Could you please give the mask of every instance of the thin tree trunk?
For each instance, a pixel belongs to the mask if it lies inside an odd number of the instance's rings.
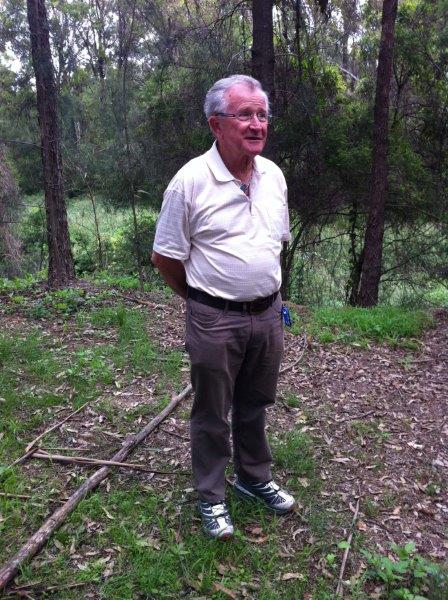
[[[275,64],[273,36],[273,0],[253,0],[252,5],[253,29],[252,62],[252,75],[261,82],[262,86],[269,96],[271,103],[274,104],[275,100],[274,68]]]
[[[122,74],[122,94],[123,124],[128,174],[130,178],[131,204],[131,210],[133,219],[135,256],[138,270],[140,289],[144,291],[144,280],[143,259],[141,247],[135,198],[136,194],[132,165],[128,124],[127,89],[127,74],[129,53],[132,40],[136,5],[135,0],[132,6],[129,35],[127,41],[121,40],[122,64],[121,68]],[[120,34],[124,36],[124,29]]]
[[[49,260],[48,273],[48,282],[50,287],[60,287],[75,279],[75,273],[69,235],[66,209],[63,190],[62,163],[59,141],[59,130],[57,110],[57,98],[49,40],[49,29],[44,0],[27,0],[27,9],[30,34],[32,59],[36,82],[38,116],[41,135],[41,151],[43,167]]]
[[[382,249],[384,233],[385,208],[387,195],[388,163],[387,159],[388,149],[388,130],[389,100],[392,70],[395,33],[395,24],[397,12],[397,0],[383,0],[382,28],[378,62],[374,117],[373,146],[370,206],[364,241],[362,266],[359,290],[355,296],[356,305],[367,307],[376,305],[378,301],[379,285],[381,276],[382,260]]]
[[[96,202],[95,197],[93,192],[89,187],[89,196],[91,201],[93,212],[94,218],[95,232],[97,240],[98,248],[98,258],[100,269],[104,269],[104,260],[102,242],[101,233],[100,233],[98,217],[96,207]]]
[[[346,301],[352,306],[356,305],[356,297],[360,282],[362,261],[362,254],[357,252],[357,239],[356,230],[358,218],[358,204],[354,199],[349,212],[349,221],[350,225],[349,234],[350,241],[349,258],[351,267],[350,270],[350,275],[346,287]]]

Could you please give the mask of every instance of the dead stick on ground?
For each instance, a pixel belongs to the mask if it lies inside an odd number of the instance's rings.
[[[0,496],[9,498],[26,499],[33,499],[33,497],[31,495],[15,494],[0,492]]]
[[[0,492],[0,496],[10,498],[29,500],[33,500],[35,499],[32,495],[12,494],[8,493]],[[54,503],[57,502],[63,502],[67,500],[67,498],[59,498],[55,499],[51,499],[48,501]],[[32,504],[38,506],[42,506],[43,502],[42,502],[38,504]]]
[[[356,507],[352,522],[351,529],[350,533],[347,539],[347,546],[344,553],[340,571],[338,583],[336,591],[336,596],[343,597],[343,579],[347,560],[351,545],[353,534],[353,529],[355,526],[359,511],[360,503],[360,498],[358,498]]]
[[[142,465],[133,463],[119,462],[111,460],[93,459],[93,458],[77,456],[67,456],[56,454],[47,454],[49,453],[42,454],[37,451],[33,454],[33,458],[58,462],[91,466],[105,465],[110,466],[120,467],[138,470],[149,473],[168,475],[184,474],[186,471],[161,471],[150,469]]]
[[[76,410],[60,421],[43,432],[27,445],[25,450],[27,454],[36,444],[39,441],[47,434],[56,429],[72,417],[78,413],[88,404],[93,401],[88,401]]]
[[[161,308],[162,306],[161,304],[157,304],[153,302],[147,301],[140,299],[127,296],[123,294],[117,294],[117,295],[126,300],[134,303],[139,304],[146,306],[148,306],[154,309]]]
[[[91,476],[69,497],[68,501],[53,513],[35,534],[33,534],[17,553],[0,568],[0,590],[4,588],[15,575],[22,564],[32,558],[43,546],[53,533],[86,495],[97,487],[110,474],[110,467],[103,466]],[[138,445],[177,407],[179,403],[192,392],[191,383],[177,396],[153,419],[139,432],[134,436],[126,441],[120,450],[112,457],[112,461],[123,461],[130,453]]]
[[[14,466],[22,463],[34,453],[35,449],[31,447],[31,449],[27,449],[24,455],[21,456],[14,461],[9,465],[8,465],[7,469],[11,468]]]
[[[15,593],[24,591],[28,590],[32,590],[37,589],[39,594],[48,592],[57,591],[61,589],[68,589],[75,588],[84,587],[91,582],[86,581],[84,582],[78,582],[66,584],[57,585],[45,587],[40,583],[34,582],[30,584],[26,584],[18,587],[12,588],[8,594],[5,597],[11,596]]]

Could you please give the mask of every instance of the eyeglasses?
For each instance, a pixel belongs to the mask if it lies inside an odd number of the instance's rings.
[[[256,112],[256,113],[244,111],[236,114],[221,112],[215,113],[215,116],[219,116],[231,118],[235,118],[242,122],[247,122],[251,121],[253,117],[256,117],[259,122],[262,123],[270,122],[272,116],[265,112]]]

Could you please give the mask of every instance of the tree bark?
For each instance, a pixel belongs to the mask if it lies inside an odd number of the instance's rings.
[[[382,28],[378,62],[374,116],[372,168],[370,204],[362,254],[362,265],[359,289],[353,294],[356,305],[367,307],[377,305],[382,264],[382,250],[384,231],[385,209],[387,194],[388,164],[387,158],[388,150],[388,128],[389,100],[393,60],[393,54],[395,34],[395,24],[397,12],[397,0],[383,0]]]
[[[30,33],[32,59],[36,82],[38,117],[41,136],[41,151],[43,168],[49,261],[48,270],[48,285],[53,288],[60,287],[75,279],[74,264],[71,249],[63,187],[62,163],[59,140],[59,129],[57,109],[57,96],[54,78],[54,72],[49,41],[49,29],[44,0],[27,0],[27,10]]]
[[[273,36],[273,0],[253,0],[252,5],[253,31],[252,60],[252,75],[261,82],[263,89],[267,92],[272,104],[275,102],[275,93],[274,70],[275,62]]]

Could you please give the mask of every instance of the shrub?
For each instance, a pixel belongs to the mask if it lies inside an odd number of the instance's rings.
[[[157,217],[156,213],[148,212],[143,215],[139,215],[138,220],[137,235],[135,235],[134,226],[132,218],[128,218],[122,227],[118,228],[111,237],[110,241],[114,266],[121,272],[128,273],[136,273],[136,258],[137,236],[143,263],[143,266],[150,267],[150,257],[154,240]]]

